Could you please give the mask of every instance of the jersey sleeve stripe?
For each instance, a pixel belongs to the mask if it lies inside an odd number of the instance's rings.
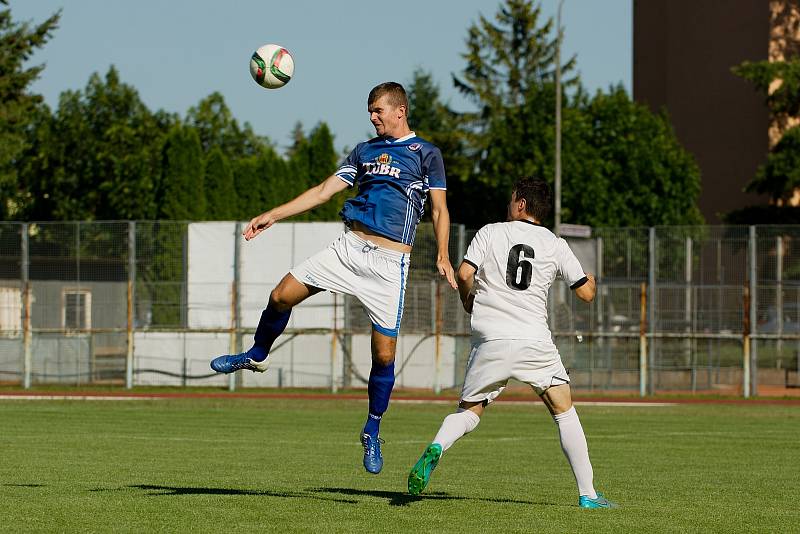
[[[336,173],[335,175],[350,186],[353,186],[354,182],[354,177],[350,177],[349,175],[340,173]]]
[[[472,261],[464,257],[463,262],[468,264],[475,268],[477,271],[479,268],[479,266],[477,265]]]
[[[445,187],[434,187],[430,186],[429,189],[432,190],[447,190],[447,188]]]
[[[570,287],[571,290],[574,290],[582,286],[588,282],[588,277],[584,276],[584,277],[577,281],[573,284]]]

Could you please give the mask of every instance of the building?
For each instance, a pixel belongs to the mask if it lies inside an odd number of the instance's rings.
[[[654,111],[667,110],[679,141],[694,155],[702,173],[702,190],[698,206],[709,224],[720,224],[721,214],[750,205],[767,203],[767,198],[742,191],[765,160],[769,147],[777,141],[787,124],[772,123],[762,97],[750,83],[733,74],[731,68],[745,61],[779,61],[797,54],[800,49],[800,0],[728,0],[724,2],[705,0],[634,0],[633,21],[633,99],[647,105]]]

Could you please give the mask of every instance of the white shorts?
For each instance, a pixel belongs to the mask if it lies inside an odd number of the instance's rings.
[[[294,267],[290,272],[296,279],[302,283],[336,293],[352,295],[358,299],[365,308],[375,330],[390,337],[396,337],[399,331],[403,310],[403,303],[410,262],[409,254],[381,247],[360,237],[348,230],[323,250]]]
[[[473,345],[467,366],[466,376],[461,394],[461,401],[474,402],[492,402],[504,390],[510,377],[530,385],[539,396],[549,387],[569,383],[569,378],[556,346],[552,341],[524,340],[514,340],[496,340],[486,341]]]

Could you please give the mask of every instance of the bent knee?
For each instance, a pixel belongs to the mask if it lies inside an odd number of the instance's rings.
[[[272,306],[277,310],[281,312],[287,311],[293,307],[293,303],[287,291],[280,286],[275,287],[270,294],[269,301]]]

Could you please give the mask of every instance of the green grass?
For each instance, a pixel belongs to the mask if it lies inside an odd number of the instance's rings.
[[[7,532],[381,532],[683,532],[800,531],[800,518],[796,498],[800,452],[800,408],[781,406],[684,405],[672,407],[579,407],[594,465],[596,486],[622,509],[593,511],[578,509],[574,479],[560,449],[555,426],[541,405],[500,405],[491,407],[478,429],[447,451],[422,497],[406,495],[406,474],[452,407],[439,404],[393,404],[383,423],[385,470],[376,477],[363,472],[358,434],[366,411],[365,401],[183,399],[163,401],[0,401],[0,531]]]

